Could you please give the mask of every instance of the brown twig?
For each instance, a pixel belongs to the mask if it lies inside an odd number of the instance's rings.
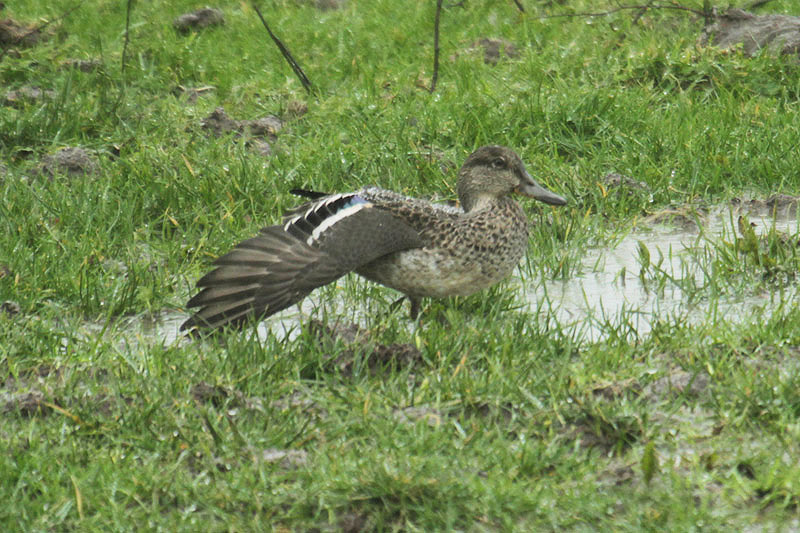
[[[272,31],[257,6],[253,4],[254,9],[259,17],[271,38],[278,48],[300,81],[304,88],[308,93],[312,93],[312,84],[299,65],[294,59],[288,49]]]
[[[670,9],[690,12],[703,17],[705,15],[703,11],[690,8],[684,6],[672,5],[655,5],[649,4],[647,5],[637,5],[621,6],[604,12],[600,12],[588,13],[590,12],[567,14],[544,15],[537,17],[540,19],[560,18],[583,17],[597,17],[606,16],[618,12],[626,10],[659,9]]]
[[[81,7],[83,2],[79,2],[79,3],[70,8],[54,19],[45,22],[33,28],[21,36],[17,37],[10,45],[0,51],[0,60],[1,62],[7,52],[13,45],[23,41],[27,37],[41,31],[51,24],[60,20],[66,17],[74,11]]]
[[[749,5],[747,6],[747,10],[752,10],[761,7],[771,1],[772,0],[756,0]]]
[[[514,4],[516,5],[520,12],[525,12],[524,6],[522,4],[520,0],[513,0]]]
[[[439,56],[440,52],[439,45],[439,30],[440,16],[443,0],[437,0],[434,24],[434,59],[432,79],[429,91],[433,93],[435,90],[438,78],[439,62]]]
[[[125,31],[123,47],[122,51],[121,64],[121,74],[124,76],[126,68],[126,63],[127,51],[129,43],[129,33],[130,19],[132,8],[133,0],[127,0],[126,12]]]
[[[711,4],[711,0],[704,0],[703,5],[704,20],[704,24],[706,27],[711,25],[714,21],[714,9]]]

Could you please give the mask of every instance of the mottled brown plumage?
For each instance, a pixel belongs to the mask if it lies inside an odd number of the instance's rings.
[[[412,302],[412,317],[416,316],[421,298],[471,294],[504,279],[518,263],[527,248],[528,222],[524,212],[510,195],[517,192],[553,205],[564,205],[566,200],[537,184],[526,171],[520,158],[510,149],[499,146],[484,146],[470,155],[459,172],[458,191],[461,208],[446,206],[371,187],[353,193],[332,195],[305,194],[315,199],[290,212],[283,224],[265,228],[258,236],[240,243],[230,252],[216,261],[217,268],[202,278],[197,285],[202,289],[186,306],[201,308],[182,325],[182,329],[212,329],[228,325],[239,326],[253,316],[269,316],[301,300],[315,288],[327,284],[352,271],[405,294]]]

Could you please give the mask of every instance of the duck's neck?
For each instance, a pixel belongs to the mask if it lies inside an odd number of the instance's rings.
[[[496,209],[499,207],[510,205],[516,205],[516,202],[508,196],[499,197],[492,195],[480,195],[471,199],[469,203],[463,203],[462,205],[465,212],[472,212],[487,209]]]

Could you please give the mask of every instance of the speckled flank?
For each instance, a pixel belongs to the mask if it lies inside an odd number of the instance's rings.
[[[444,297],[454,295],[467,295],[488,287],[508,276],[525,253],[528,235],[528,222],[521,209],[511,198],[502,198],[480,210],[456,216],[447,205],[442,213],[431,212],[430,203],[425,210],[414,209],[414,203],[394,205],[389,201],[392,210],[403,212],[403,219],[420,233],[425,245],[420,248],[391,254],[376,260],[356,270],[360,275],[414,297]],[[431,224],[430,216],[437,216],[439,224]],[[442,217],[449,219],[446,224],[442,224]],[[369,200],[378,203],[377,197]],[[382,203],[390,199],[384,196]]]

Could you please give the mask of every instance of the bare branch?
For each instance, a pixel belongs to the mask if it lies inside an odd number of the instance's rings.
[[[536,18],[542,19],[559,18],[588,17],[597,17],[606,16],[618,12],[628,10],[666,9],[685,11],[701,16],[706,16],[703,11],[677,5],[658,5],[649,4],[645,5],[634,5],[622,6],[603,12],[590,12],[567,14],[544,15]]]
[[[127,51],[129,43],[129,30],[130,22],[133,0],[127,0],[126,12],[125,31],[123,47],[122,51],[121,64],[121,74],[124,76],[126,68]]]
[[[748,10],[752,10],[761,7],[771,1],[772,0],[757,0],[748,5],[746,9]]]
[[[254,9],[259,17],[271,38],[279,49],[286,60],[300,81],[304,88],[308,93],[312,93],[312,84],[302,69],[292,56],[288,49],[272,31],[257,6],[253,4]]]
[[[434,59],[433,72],[430,90],[432,94],[435,90],[438,78],[439,62],[439,55],[440,51],[439,46],[439,30],[440,16],[443,0],[437,0],[434,24]]]
[[[525,12],[525,10],[520,0],[513,0],[514,4],[516,5],[520,12]]]

